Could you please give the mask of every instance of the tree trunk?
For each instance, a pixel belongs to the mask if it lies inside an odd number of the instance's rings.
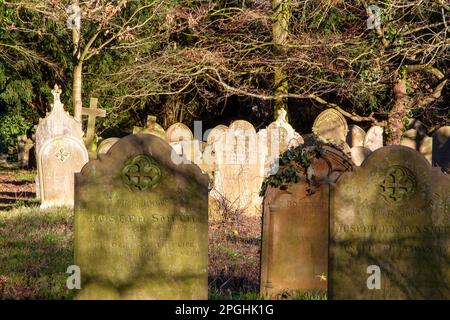
[[[286,48],[285,46],[287,41],[289,29],[289,23],[291,12],[291,0],[272,0],[273,19],[272,32],[275,56],[283,57],[286,53]],[[281,67],[275,66],[274,69],[274,96],[275,94],[274,109],[275,119],[277,118],[279,109],[283,108],[287,111],[288,108],[287,103],[287,99],[281,96],[288,93],[288,81],[286,73]]]
[[[73,56],[73,80],[72,97],[74,113],[74,118],[78,121],[82,122],[82,71],[83,61],[80,60],[81,56],[81,30],[74,28],[72,30]],[[72,4],[79,6],[79,0],[73,0]]]
[[[388,116],[388,127],[390,132],[388,136],[387,145],[400,144],[402,134],[404,127],[404,118],[408,112],[409,104],[410,100],[407,94],[406,83],[406,78],[400,80],[395,84],[394,89],[394,93],[395,103],[393,107]]]
[[[83,66],[82,62],[80,62],[76,65],[74,65],[73,72],[73,85],[72,96],[74,113],[74,117],[76,120],[81,122],[82,118],[82,66]]]

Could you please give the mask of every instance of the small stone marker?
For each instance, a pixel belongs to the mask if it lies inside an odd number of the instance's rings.
[[[340,150],[327,146],[323,146],[320,157],[313,156],[311,166],[306,170],[316,177],[313,184],[307,182],[306,175],[302,176],[299,182],[282,189],[269,186],[265,194],[264,203],[260,291],[261,295],[276,298],[287,294],[296,296],[294,291],[309,291],[318,289],[327,290],[328,264],[328,239],[329,197],[330,183],[334,183],[342,172],[352,169],[351,159]],[[304,150],[314,150],[316,146],[308,146]]]
[[[384,130],[382,127],[378,126],[372,126],[368,131],[365,137],[364,142],[364,146],[372,151],[374,151],[382,147],[383,147],[383,134]]]
[[[95,135],[95,130],[96,118],[98,117],[102,117],[102,118],[106,117],[106,111],[101,109],[97,108],[98,103],[98,99],[96,98],[91,98],[90,101],[90,108],[82,108],[82,115],[84,115],[88,116],[88,121],[86,133],[86,146],[90,153],[91,152],[93,151]]]
[[[421,132],[414,129],[409,129],[403,133],[400,144],[411,148],[418,151],[432,164],[432,138],[425,135],[421,134]]]
[[[20,168],[27,168],[29,164],[30,155],[30,151],[33,147],[34,144],[32,140],[27,137],[26,135],[23,135],[18,137],[18,145],[17,149],[18,153],[18,163]]]
[[[432,138],[433,140],[432,154],[433,165],[441,167],[446,172],[450,173],[450,126],[444,126],[439,129],[434,133]]]
[[[372,152],[371,150],[362,146],[359,146],[351,148],[351,156],[353,161],[356,166],[360,166],[363,162]]]
[[[329,297],[335,299],[450,299],[450,177],[428,163],[420,153],[408,147],[395,145],[382,148],[373,152],[363,164],[352,172],[345,173],[338,179],[332,199],[330,230]]]
[[[46,140],[39,153],[37,158],[39,185],[36,192],[40,192],[41,208],[45,209],[50,207],[63,206],[73,207],[74,203],[74,173],[79,172],[84,165],[88,160],[87,150],[81,141],[71,136],[61,135]]]
[[[347,122],[345,118],[341,113],[334,109],[327,109],[318,115],[313,125],[312,131],[318,138],[326,142],[331,142],[340,145],[341,143],[346,141],[348,131],[348,127]]]
[[[83,287],[76,298],[82,299],[208,299],[207,263],[208,259],[208,178],[195,164],[183,164],[177,165],[172,162],[171,147],[167,142],[153,135],[145,134],[134,134],[126,137],[114,144],[107,154],[99,155],[98,160],[91,160],[75,178],[76,201],[75,206],[75,264],[80,267]]]
[[[156,116],[149,115],[148,117],[147,115],[147,120],[146,127],[144,128],[135,126],[133,130],[133,134],[142,133],[150,134],[155,135],[159,137],[164,140],[166,140],[166,133],[161,125],[156,122],[157,120]]]
[[[116,137],[110,137],[112,138],[108,138],[100,142],[97,148],[97,153],[100,154],[106,154],[113,145],[121,139]]]
[[[350,125],[346,140],[346,141],[350,148],[363,146],[364,144],[364,140],[366,133],[363,129],[356,125]]]
[[[189,127],[182,123],[176,123],[172,125],[167,129],[166,134],[167,140],[169,144],[171,143],[183,141],[190,141],[194,140],[194,137],[191,130],[190,131]]]

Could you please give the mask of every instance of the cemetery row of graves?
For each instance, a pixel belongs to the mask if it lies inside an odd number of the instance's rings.
[[[383,146],[383,127],[374,126],[366,132],[356,125],[348,125],[346,119],[335,109],[326,109],[315,120],[311,134],[300,135],[286,121],[285,111],[281,109],[276,121],[257,132],[251,123],[243,120],[233,121],[229,126],[219,125],[200,137],[180,122],[164,130],[151,115],[145,128],[135,127],[134,133],[123,138],[109,138],[95,144],[95,117],[106,116],[94,100],[84,112],[89,118],[85,141],[81,124],[64,111],[59,88],[55,87],[52,111],[40,121],[34,137],[19,139],[19,164],[24,167],[35,154],[38,174],[26,177],[36,192],[37,200],[29,213],[12,215],[15,223],[7,225],[5,217],[0,217],[0,230],[27,236],[21,224],[28,217],[33,228],[43,226],[58,232],[38,246],[50,253],[31,274],[45,272],[46,259],[57,261],[52,274],[34,285],[64,291],[67,262],[80,267],[83,289],[72,291],[61,298],[101,299],[198,299],[236,297],[235,291],[247,292],[249,298],[405,299],[450,299],[450,127],[442,127],[429,137],[417,121],[403,135],[401,145]],[[0,246],[5,250],[0,254],[1,262],[10,266],[9,275],[0,265],[0,297],[15,268],[16,273],[29,272],[35,266],[21,264],[21,255],[32,254],[31,242],[9,241],[2,236]],[[19,290],[9,298],[27,295]],[[26,246],[29,253],[13,249]],[[234,292],[226,294],[231,282]],[[1,180],[7,185],[8,177]]]

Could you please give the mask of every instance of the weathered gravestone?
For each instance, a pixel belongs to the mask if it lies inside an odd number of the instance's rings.
[[[356,125],[350,125],[349,128],[348,135],[347,133],[346,141],[350,148],[357,147],[362,147],[364,144],[364,140],[366,133],[363,129]]]
[[[60,100],[61,91],[56,84],[52,92],[54,97],[54,101],[51,112],[44,119],[40,119],[36,131],[36,155],[38,155],[45,141],[56,136],[61,135],[71,136],[81,141],[84,134],[82,128],[81,122],[76,121],[68,112],[64,111],[64,106]]]
[[[55,101],[51,104],[52,110],[44,119],[40,119],[37,127],[35,137],[35,152],[38,172],[40,171],[39,164],[39,160],[38,160],[41,149],[46,141],[58,136],[64,135],[65,136],[74,138],[82,143],[83,133],[81,122],[77,121],[64,110],[64,106],[60,100],[61,90],[56,84],[52,92]],[[38,199],[43,192],[39,189],[43,184],[39,182],[39,173],[36,177],[36,192]],[[73,196],[71,201],[73,204]]]
[[[33,148],[34,144],[32,140],[30,139],[25,135],[22,135],[18,137],[18,144],[17,148],[18,154],[18,163],[21,168],[27,168],[29,164],[30,156],[30,150]]]
[[[81,268],[82,288],[78,299],[206,299],[208,290],[207,273],[208,239],[208,179],[195,164],[174,164],[171,159],[171,147],[167,142],[153,135],[137,134],[123,138],[113,146],[107,154],[99,156],[98,160],[90,161],[75,178],[76,190],[75,217],[75,263]]]
[[[257,134],[252,124],[246,121],[239,120],[232,123],[226,133],[219,136],[218,140],[214,142],[214,189],[211,196],[223,197],[237,209],[242,210],[248,215],[255,216],[261,214],[261,206],[262,200],[259,194],[260,187],[263,180],[261,167],[264,166],[264,159],[259,158],[259,146]]]
[[[303,137],[295,131],[291,125],[286,120],[287,113],[282,107],[278,112],[277,120],[271,123],[265,130],[264,134],[260,134],[261,130],[258,134],[260,139],[264,139],[264,143],[260,143],[260,149],[266,151],[265,158],[265,169],[263,175],[268,176],[269,175],[271,166],[275,173],[279,163],[274,163],[278,158],[280,154],[292,147],[296,147],[301,144],[304,144]],[[264,156],[264,152],[260,152],[260,157]],[[265,144],[267,147],[263,148]]]
[[[327,142],[331,142],[340,145],[346,142],[346,139],[348,131],[348,126],[347,122],[345,118],[341,113],[334,109],[327,109],[318,115],[314,122],[312,130],[315,135],[321,140]]]
[[[65,135],[60,135],[45,141],[38,154],[37,160],[39,187],[35,192],[40,192],[41,208],[47,208],[57,206],[66,206],[73,207],[74,203],[74,173],[79,172],[88,161],[88,153],[83,143],[79,140],[73,137]]]
[[[309,146],[302,149],[304,157],[308,157],[311,162],[309,167],[303,168],[304,172],[300,172],[300,181],[292,185],[288,185],[278,188],[269,185],[265,193],[264,203],[260,290],[261,295],[275,297],[283,295],[295,295],[295,291],[310,291],[316,289],[327,290],[328,258],[328,240],[329,196],[330,184],[335,182],[342,172],[352,169],[353,165],[350,158],[344,152],[329,146]],[[284,172],[293,168],[282,166],[278,174],[282,176]],[[297,162],[295,167],[300,167]]]
[[[372,126],[367,132],[367,133],[364,140],[364,146],[372,151],[374,151],[378,149],[383,147],[383,134],[384,130],[382,127],[378,126]]]
[[[142,133],[155,135],[163,139],[164,140],[166,140],[166,133],[161,125],[156,122],[157,121],[157,117],[156,116],[148,115],[147,118],[146,127],[141,127],[135,126],[133,129],[133,134]]]
[[[431,166],[421,154],[410,148],[402,146],[389,146],[377,150],[368,157],[361,167],[356,168],[353,172],[345,173],[338,179],[333,198],[331,210],[330,232],[329,297],[333,299],[450,299],[450,177]]]
[[[106,111],[99,108],[97,108],[98,100],[97,98],[90,98],[90,108],[82,108],[82,115],[88,116],[88,120],[86,134],[86,139],[85,144],[91,159],[95,159],[97,154],[95,151],[96,136],[95,131],[96,117],[102,117],[102,118],[106,117]]]
[[[352,147],[350,151],[351,153],[351,157],[353,161],[356,166],[360,166],[364,161],[372,152],[371,150],[362,146],[355,146],[357,147]]]
[[[420,132],[415,129],[409,129],[402,134],[401,140],[400,144],[411,148],[415,150],[420,152],[431,164],[432,162],[432,138]]]
[[[450,174],[450,126],[444,126],[439,129],[433,134],[432,159],[434,166],[438,166]]]
[[[193,138],[194,136],[188,126],[187,126],[182,123],[175,123],[168,128],[166,132],[166,137],[167,141],[172,147],[176,153],[178,155],[185,159],[185,160],[190,161],[200,166],[201,156],[201,146],[199,141]]]
[[[100,142],[97,148],[97,154],[105,154],[109,151],[112,146],[120,140],[120,138],[114,137],[110,137],[112,138],[108,138]]]

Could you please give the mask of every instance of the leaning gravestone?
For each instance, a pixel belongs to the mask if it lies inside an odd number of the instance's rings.
[[[334,109],[327,109],[318,115],[314,122],[312,130],[315,135],[321,140],[327,142],[331,142],[340,145],[344,142],[345,143],[348,131],[348,127],[347,122],[345,118],[341,113]]]
[[[351,148],[350,153],[351,151],[351,157],[353,161],[356,166],[360,166],[364,161],[372,152],[371,150],[362,146],[358,146]]]
[[[39,153],[37,161],[39,184],[39,191],[37,188],[36,192],[40,192],[41,208],[47,208],[57,206],[64,206],[73,207],[74,203],[74,173],[79,172],[88,161],[88,153],[83,143],[79,140],[70,136],[60,135],[46,140]]]
[[[86,299],[207,299],[208,288],[207,273],[208,241],[208,179],[195,164],[183,164],[177,165],[172,162],[171,147],[163,140],[153,135],[137,134],[123,138],[113,146],[107,154],[99,155],[99,159],[89,162],[75,178],[76,201],[75,206],[75,263],[81,268],[83,286],[78,298]]]
[[[404,146],[389,146],[380,149],[371,154],[361,167],[356,168],[353,172],[345,173],[338,179],[331,206],[330,232],[329,297],[333,299],[450,299],[450,177],[430,165],[424,157],[416,151]]]
[[[314,146],[309,146],[302,149],[311,161],[310,167],[304,169],[308,174],[302,173],[298,183],[280,188],[269,186],[265,193],[264,203],[260,291],[261,295],[274,298],[284,295],[295,295],[297,291],[309,291],[317,289],[327,290],[328,260],[328,231],[329,209],[329,195],[330,185],[344,172],[352,169],[353,165],[349,157],[340,150],[329,146],[321,146],[319,150]],[[281,174],[290,167],[281,167],[279,173]],[[309,174],[311,179],[307,181]]]
[[[362,147],[364,144],[364,140],[366,133],[363,129],[356,125],[350,125],[346,140],[346,141],[350,148],[357,147]]]
[[[434,133],[432,138],[433,140],[432,154],[433,165],[438,166],[450,173],[450,126],[444,126],[439,129]]]
[[[431,164],[432,162],[432,138],[428,136],[423,134],[415,129],[409,129],[402,134],[401,140],[400,144],[411,148],[415,150],[420,152]]]
[[[384,130],[382,127],[378,126],[373,126],[368,130],[366,135],[364,139],[364,146],[372,151],[374,151],[378,149],[383,147],[383,134]]]

